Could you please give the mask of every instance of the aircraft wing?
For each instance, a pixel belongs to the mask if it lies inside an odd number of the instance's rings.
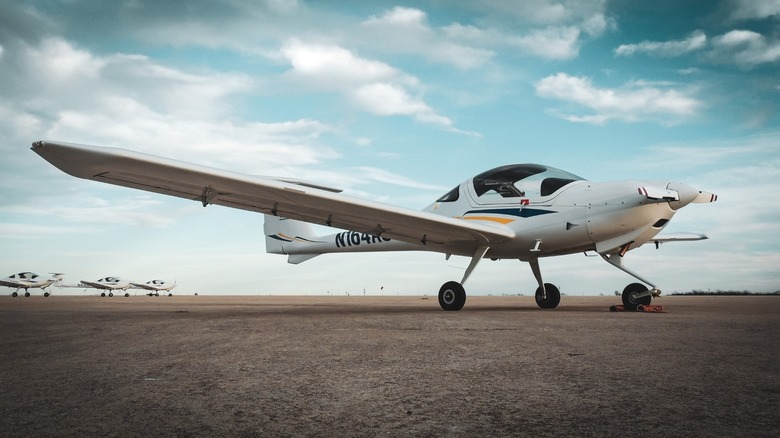
[[[143,283],[135,283],[131,282],[131,288],[136,289],[152,290],[156,290],[157,289],[153,287]]]
[[[678,241],[692,241],[705,240],[709,238],[704,234],[692,233],[671,233],[664,235],[656,235],[652,240],[655,244],[662,243]]]
[[[241,174],[116,148],[110,148],[49,141],[33,142],[32,150],[61,170],[76,177],[173,196],[200,202],[205,206],[211,204],[241,209],[376,235],[421,245],[430,250],[449,253],[471,255],[477,248],[505,241],[514,237],[514,232],[505,226],[473,222],[341,195],[335,190],[290,179],[278,179]]]
[[[107,290],[111,288],[105,284],[100,283],[81,280],[79,285],[76,286],[79,287],[86,287],[90,288],[103,289]]]

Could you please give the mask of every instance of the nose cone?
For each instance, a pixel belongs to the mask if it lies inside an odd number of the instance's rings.
[[[671,182],[667,185],[667,189],[678,191],[679,197],[679,201],[671,201],[669,204],[672,209],[677,210],[691,203],[701,203],[714,202],[718,196],[708,192],[701,191],[687,184],[675,182]]]

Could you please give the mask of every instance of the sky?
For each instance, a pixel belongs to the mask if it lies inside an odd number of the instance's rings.
[[[63,272],[67,285],[114,275],[137,283],[155,279],[177,282],[177,294],[434,295],[445,281],[461,279],[469,259],[425,252],[323,255],[299,265],[288,265],[284,256],[265,254],[262,215],[76,179],[61,172],[29,150],[31,142],[46,139],[124,148],[248,174],[293,177],[343,189],[346,195],[420,210],[456,185],[488,169],[509,163],[541,163],[596,181],[629,179],[681,181],[719,195],[718,203],[685,206],[664,231],[707,233],[707,241],[649,245],[629,252],[624,263],[668,292],[698,290],[780,291],[780,19],[780,0],[660,1],[374,1],[200,1],[0,0],[0,274]],[[598,258],[578,254],[540,260],[544,281],[556,284],[564,295],[611,294],[636,280]],[[468,294],[533,294],[537,284],[526,262],[484,260],[465,284]],[[81,289],[62,289],[55,294],[84,294]]]

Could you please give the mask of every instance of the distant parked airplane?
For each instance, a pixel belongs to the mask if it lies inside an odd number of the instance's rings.
[[[125,291],[124,296],[129,298],[129,294],[126,290],[133,285],[129,282],[123,281],[116,277],[105,277],[93,282],[89,281],[81,280],[80,287],[93,288],[102,290],[105,292],[101,292],[101,298],[106,296],[106,290],[109,297],[113,297],[113,290],[121,290]]]
[[[25,291],[24,295],[29,298],[30,294],[28,289],[33,288],[39,288],[44,292],[43,296],[47,297],[51,294],[45,289],[55,283],[61,282],[64,274],[60,273],[53,273],[51,278],[45,278],[31,272],[21,272],[2,279],[0,279],[0,285],[16,289],[11,295],[17,298],[19,289],[24,289]]]
[[[153,296],[159,296],[160,291],[168,292],[168,296],[172,296],[171,290],[176,287],[176,283],[171,284],[167,284],[162,280],[152,280],[145,283],[131,283],[134,288],[138,288],[151,291],[146,295]]]

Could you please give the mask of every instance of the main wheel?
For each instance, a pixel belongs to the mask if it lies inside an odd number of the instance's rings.
[[[125,297],[129,297],[130,296],[129,293],[126,292],[124,295]]]
[[[440,289],[438,297],[440,306],[445,310],[457,311],[462,309],[466,300],[466,294],[463,287],[459,282],[451,281],[444,284]]]
[[[103,292],[99,295],[102,297],[105,297],[106,296],[105,292]]]
[[[16,291],[12,293],[12,297],[17,297],[18,295],[18,294]]]
[[[44,295],[44,297],[48,297],[50,294],[49,292],[45,292]]]
[[[622,300],[625,310],[636,311],[639,305],[648,305],[651,303],[652,297],[649,295],[638,297],[639,294],[646,292],[649,289],[644,285],[640,283],[632,283],[625,288],[622,294]]]
[[[544,291],[541,287],[537,288],[535,295],[535,299],[538,306],[543,309],[551,309],[555,308],[559,305],[560,301],[560,293],[559,289],[555,286],[549,283],[544,283]]]
[[[29,292],[25,292],[24,296],[26,297],[30,297],[30,293]]]
[[[113,293],[111,292],[109,292],[108,295],[109,297],[113,297]]]

